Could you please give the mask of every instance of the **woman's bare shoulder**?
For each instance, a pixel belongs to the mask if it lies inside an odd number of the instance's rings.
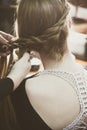
[[[47,75],[43,75],[32,78],[27,80],[25,85],[26,91],[33,92],[40,92],[41,93],[46,92],[47,94],[47,90],[49,93],[50,91],[55,92],[55,90],[57,90],[57,94],[60,93],[58,94],[63,93],[61,94],[67,93],[66,90],[68,91],[72,91],[73,87],[72,89],[72,85],[71,87],[70,84],[66,81],[59,77],[52,75],[45,74]]]
[[[26,91],[28,98],[32,104],[34,108],[38,108],[39,105],[40,111],[42,110],[43,113],[44,109],[48,114],[50,109],[50,116],[49,113],[47,117],[52,116],[52,120],[53,118],[53,117],[60,122],[62,120],[55,116],[59,114],[59,118],[62,113],[65,113],[64,116],[65,114],[64,118],[67,118],[67,114],[66,113],[68,112],[70,115],[71,113],[71,115],[70,119],[66,119],[72,121],[72,119],[75,112],[76,116],[77,116],[79,109],[79,105],[78,105],[79,103],[78,98],[75,91],[74,91],[73,87],[64,80],[58,77],[51,75],[43,75],[27,80],[26,85]],[[52,114],[53,110],[55,115],[54,117]],[[74,109],[75,105],[77,109],[75,111]],[[67,112],[66,112],[66,111],[65,106],[67,107],[67,111]],[[56,108],[58,108],[58,111],[56,111]],[[66,123],[64,120],[64,124]],[[50,108],[48,107],[51,106]],[[73,110],[72,112],[70,111]],[[57,123],[58,125],[58,122]]]

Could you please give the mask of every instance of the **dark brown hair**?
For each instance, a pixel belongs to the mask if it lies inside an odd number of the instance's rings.
[[[49,56],[54,58],[59,56],[62,57],[67,48],[66,42],[67,40],[68,31],[67,26],[67,16],[69,11],[69,7],[66,1],[66,0],[28,0],[21,0],[18,10],[18,32],[19,38],[11,43],[10,45],[10,49],[13,48],[13,49],[18,47],[20,51],[19,55],[21,52],[24,53],[26,51],[30,52],[32,50],[38,51],[40,54],[42,53]]]
[[[62,56],[66,49],[66,40],[68,32],[66,23],[67,15],[69,11],[69,7],[66,1],[67,0],[21,0],[18,10],[18,30],[19,38],[25,38],[29,39],[29,45],[28,50],[32,50],[32,49],[39,52],[54,58],[55,57],[59,55],[61,55]],[[27,46],[27,44],[25,41],[25,46]]]

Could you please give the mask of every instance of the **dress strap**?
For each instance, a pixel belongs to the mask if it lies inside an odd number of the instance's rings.
[[[32,75],[25,78],[25,80],[32,78],[37,77],[39,73],[36,73]]]

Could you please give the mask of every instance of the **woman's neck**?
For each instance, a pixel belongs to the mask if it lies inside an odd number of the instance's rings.
[[[67,54],[66,52],[60,61],[59,61],[56,59],[52,59],[45,57],[42,58],[43,65],[45,70],[54,70],[63,69],[64,68],[65,69],[70,66],[73,64],[71,63],[75,63],[75,59],[74,61],[75,57],[69,52],[67,52]]]

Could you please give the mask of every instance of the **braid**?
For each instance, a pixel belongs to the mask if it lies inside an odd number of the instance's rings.
[[[60,3],[62,5],[63,9],[63,15],[58,22],[43,32],[43,34],[36,37],[34,36],[29,36],[27,40],[27,38],[20,38],[13,42],[16,42],[16,45],[20,48],[22,48],[26,50],[27,49],[31,49],[31,50],[35,48],[35,50],[39,51],[39,49],[43,48],[44,50],[44,46],[46,46],[48,45],[44,43],[48,43],[49,45],[49,42],[47,42],[55,38],[56,36],[58,40],[59,36],[60,38],[60,33],[62,29],[66,26],[66,21],[65,23],[66,19],[66,18],[69,12],[69,7],[67,3],[65,5],[65,0],[61,0]]]
[[[60,42],[61,38],[61,32],[66,26],[66,19],[69,12],[69,6],[67,2],[65,1],[67,0],[59,0],[59,4],[60,4],[63,11],[62,12],[63,15],[62,16],[54,25],[46,29],[43,33],[43,34],[36,37],[37,36],[30,36],[27,38],[23,37],[22,39],[22,37],[12,40],[14,41],[9,42],[6,44],[2,45],[0,50],[0,54],[8,50],[12,51],[11,52],[9,63],[8,67],[9,65],[10,67],[10,63],[11,65],[13,61],[13,50],[17,48],[19,48],[20,53],[23,53],[19,56],[20,58],[25,51],[26,51],[30,52],[31,50],[40,51],[38,52],[42,51],[46,53],[50,52],[49,53],[50,56],[52,52],[52,51],[61,53],[60,51],[63,50],[58,47],[57,49],[56,44],[58,44]],[[0,65],[3,66],[5,70],[6,70],[7,59],[5,57],[4,60],[3,59],[3,58],[0,59],[2,60],[0,61],[6,61],[1,63],[4,63]],[[2,74],[2,72],[0,72],[1,76]],[[58,45],[61,46],[62,46],[62,44]],[[2,71],[4,69],[1,69],[1,70]],[[6,72],[8,71],[4,71]],[[56,41],[58,42],[55,42]],[[1,68],[3,67],[0,67]]]
[[[65,20],[66,22],[66,18],[69,12],[69,8],[68,4],[65,4],[65,0],[60,0],[60,4],[63,6],[61,7],[63,10],[63,15],[60,19],[56,24],[49,28],[44,32],[43,36],[41,36],[41,38],[48,39],[52,38],[56,36],[59,38],[60,34],[61,31],[66,24]],[[64,5],[65,5],[65,6],[64,7]]]

